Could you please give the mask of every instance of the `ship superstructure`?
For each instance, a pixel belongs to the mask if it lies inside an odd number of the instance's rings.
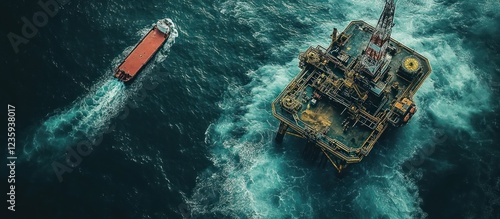
[[[387,128],[405,126],[417,110],[413,96],[431,72],[431,66],[426,58],[397,41],[391,38],[395,9],[394,0],[386,0],[385,6],[376,26],[371,26],[363,21],[352,21],[340,35],[335,27],[331,36],[332,40],[328,48],[311,47],[299,55],[301,71],[279,95],[272,104],[273,115],[281,121],[276,138],[277,142],[281,143],[285,133],[308,140],[304,151],[316,158],[321,158],[324,162],[329,161],[340,173],[347,165],[359,162],[370,153],[375,144]]]

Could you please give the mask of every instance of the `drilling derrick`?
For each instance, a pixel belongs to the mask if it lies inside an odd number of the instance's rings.
[[[378,21],[375,31],[372,35],[368,44],[361,58],[361,70],[366,73],[372,77],[374,77],[374,81],[378,81],[380,74],[384,72],[387,65],[390,61],[385,57],[387,49],[389,45],[392,29],[394,25],[393,19],[394,21],[395,5],[394,0],[387,0],[383,11]]]
[[[291,81],[272,103],[272,113],[280,122],[275,139],[277,143],[288,143],[283,140],[285,135],[303,138],[306,142],[302,153],[305,158],[321,166],[330,163],[339,173],[349,165],[361,162],[369,154],[384,132],[406,125],[417,111],[413,97],[432,70],[428,61],[425,57],[401,43],[391,38],[395,9],[394,0],[385,0],[385,6],[375,28],[364,21],[353,21],[341,32],[334,27],[328,49],[321,46],[311,47],[299,54],[300,73]]]

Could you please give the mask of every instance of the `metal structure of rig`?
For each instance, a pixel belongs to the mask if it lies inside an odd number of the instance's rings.
[[[413,96],[431,72],[431,67],[427,59],[413,50],[391,38],[395,9],[394,0],[386,0],[385,6],[376,26],[373,27],[363,21],[352,21],[340,35],[335,27],[333,31],[330,46],[326,49],[320,46],[309,48],[299,56],[301,72],[294,78],[272,103],[272,114],[281,122],[275,139],[280,144],[285,134],[307,139],[307,144],[303,151],[314,159],[321,159],[320,163],[325,164],[328,160],[340,173],[347,165],[359,162],[370,153],[374,145],[389,126],[398,127],[406,125],[417,110]]]

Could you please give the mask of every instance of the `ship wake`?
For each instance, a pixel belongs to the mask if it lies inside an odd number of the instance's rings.
[[[25,155],[29,160],[36,151],[50,151],[57,152],[62,151],[69,146],[75,145],[81,141],[94,141],[99,134],[105,132],[112,118],[116,116],[120,111],[125,103],[127,96],[125,92],[125,85],[121,82],[115,79],[111,79],[101,83],[88,94],[82,98],[76,100],[72,106],[67,109],[52,116],[47,120],[36,130],[30,147],[25,147]],[[60,153],[54,153],[53,155],[60,155]]]
[[[112,120],[118,116],[122,117],[125,106],[131,101],[137,101],[137,95],[144,85],[153,81],[162,81],[154,78],[153,70],[154,66],[164,61],[178,34],[177,30],[173,24],[171,36],[160,51],[158,51],[151,63],[145,66],[141,73],[131,85],[127,86],[122,82],[114,78],[106,77],[91,88],[89,93],[73,102],[71,106],[52,115],[37,128],[28,142],[24,147],[24,158],[46,168],[50,168],[52,161],[64,161],[65,152],[70,148],[82,144],[95,146],[100,143],[104,134],[111,132],[113,127]],[[112,61],[112,66],[117,66],[124,57],[132,50],[134,46],[130,46],[119,56]],[[137,33],[138,37],[144,35],[152,27],[146,27]]]

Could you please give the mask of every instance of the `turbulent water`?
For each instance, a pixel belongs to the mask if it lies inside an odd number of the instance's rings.
[[[499,140],[495,133],[499,131],[498,98],[500,79],[499,31],[500,17],[498,1],[398,0],[392,37],[426,56],[434,71],[414,97],[420,109],[409,125],[386,133],[363,163],[350,166],[340,177],[331,166],[323,169],[309,163],[301,155],[304,142],[288,135],[280,146],[273,141],[278,122],[271,114],[271,102],[299,71],[297,55],[310,46],[329,45],[329,34],[334,26],[341,30],[352,20],[364,20],[375,26],[384,1],[260,1],[168,2],[162,1],[130,2],[117,0],[88,2],[74,0],[59,11],[29,44],[21,46],[21,53],[10,58],[11,70],[27,77],[11,83],[19,89],[15,96],[21,116],[22,160],[19,169],[19,211],[21,215],[47,215],[53,218],[454,218],[496,218],[500,216],[500,169],[497,164],[500,157]],[[160,53],[132,85],[125,85],[111,78],[112,71],[154,22],[167,16],[176,23],[179,37]],[[65,152],[82,141],[100,139],[90,154],[59,182],[52,168],[53,161],[64,163]],[[19,20],[17,13],[31,14],[39,9],[34,2],[24,2],[19,6],[13,6],[13,23]],[[44,84],[39,83],[33,72],[53,78]],[[22,60],[35,56],[31,67],[23,67]],[[23,89],[33,90],[33,96],[25,96]],[[11,24],[9,31],[20,31],[20,27]]]

